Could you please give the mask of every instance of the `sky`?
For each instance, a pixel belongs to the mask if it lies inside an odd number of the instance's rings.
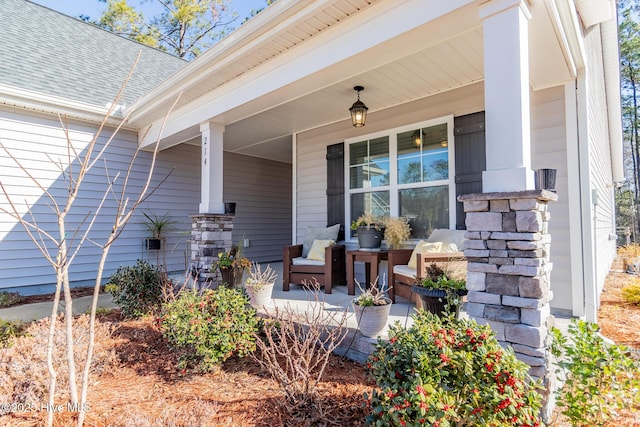
[[[35,3],[40,4],[70,16],[77,17],[81,15],[88,15],[92,20],[97,19],[106,8],[106,3],[103,3],[98,0],[30,0]],[[234,27],[237,27],[250,13],[252,9],[260,9],[266,7],[266,0],[230,0],[232,10],[238,11],[238,18]],[[152,16],[159,8],[156,1],[150,0],[143,1],[139,0],[128,0],[129,4],[140,10],[147,16]]]

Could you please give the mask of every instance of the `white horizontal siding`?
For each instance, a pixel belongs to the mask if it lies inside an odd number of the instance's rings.
[[[593,206],[591,222],[594,234],[596,277],[598,293],[603,289],[605,279],[615,255],[616,249],[615,239],[609,237],[615,235],[615,208],[613,192],[613,184],[606,98],[606,91],[604,83],[604,75],[600,34],[599,30],[589,31],[585,40],[588,62],[587,83],[588,109],[589,167],[590,173],[589,180],[592,192],[597,193],[597,204]]]
[[[157,185],[166,174],[172,173],[158,190],[145,201],[111,249],[105,268],[105,279],[121,265],[131,265],[141,258],[156,262],[156,257],[171,270],[183,270],[185,265],[186,242],[191,228],[189,215],[197,212],[199,197],[199,148],[183,145],[159,153],[152,185]],[[66,138],[57,118],[3,108],[0,112],[0,141],[42,184],[61,204],[65,202],[66,186],[56,162],[63,165],[67,163],[67,149]],[[47,287],[55,283],[53,269],[42,257],[17,221],[0,212],[0,289],[30,286],[31,291],[47,291]],[[0,179],[23,216],[28,203],[41,227],[52,232],[57,232],[56,216],[50,208],[51,203],[44,194],[4,151],[0,149]],[[68,215],[67,240],[71,242],[73,232],[90,212],[95,212],[108,181],[102,160],[87,175],[79,195]],[[111,180],[119,171],[121,183],[137,144],[137,135],[121,130],[114,138],[111,146],[105,154],[106,166]],[[144,240],[147,235],[143,222],[142,210],[161,215],[168,213],[175,223],[168,235],[164,251],[148,253],[144,248]],[[94,282],[100,250],[96,245],[86,241],[70,268],[70,279],[74,285],[86,285]],[[132,197],[143,187],[151,160],[151,153],[141,152],[130,175],[128,196]],[[99,243],[104,241],[111,227],[115,206],[114,201],[109,198],[93,227],[90,238]],[[97,130],[94,126],[72,121],[69,125],[71,143],[77,151],[82,152]],[[100,137],[97,149],[101,148],[113,130],[107,128]],[[0,203],[3,208],[8,208],[8,201],[0,195]]]
[[[557,169],[556,187],[558,200],[549,204],[550,219],[549,230],[552,238],[551,247],[551,260],[553,267],[551,274],[551,287],[554,296],[550,306],[555,309],[572,311],[572,294],[571,259],[569,227],[570,218],[568,201],[567,156],[565,116],[564,86],[531,92],[531,137],[532,169],[547,168]]]

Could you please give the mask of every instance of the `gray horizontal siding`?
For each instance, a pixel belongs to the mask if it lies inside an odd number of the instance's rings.
[[[234,219],[233,238],[236,243],[248,238],[251,244],[245,250],[245,255],[250,259],[257,262],[282,261],[282,247],[291,243],[291,225],[292,199],[291,192],[292,168],[290,164],[224,152],[224,201],[236,203],[236,214]]]
[[[162,262],[170,270],[184,270],[189,236],[191,227],[189,215],[197,212],[200,195],[199,147],[183,145],[159,152],[152,185],[157,185],[166,174],[172,173],[166,182],[143,203],[111,250],[105,266],[105,278],[122,265],[132,265],[139,259]],[[0,141],[41,180],[58,201],[66,195],[66,188],[59,171],[45,153],[55,159],[66,159],[66,143],[58,119],[47,115],[27,114],[4,108],[0,110]],[[0,213],[0,289],[28,286],[44,292],[55,282],[54,270],[41,256],[20,225],[6,214]],[[30,204],[40,226],[53,232],[57,229],[56,216],[51,212],[50,202],[23,172],[0,149],[0,178],[19,208],[24,209],[24,199]],[[87,176],[79,196],[68,215],[68,233],[72,232],[88,213],[95,210],[106,187],[105,165],[101,161]],[[168,234],[164,251],[150,253],[144,249],[144,241],[148,234],[143,223],[143,210],[160,215],[168,213],[175,222],[174,228]],[[137,144],[137,136],[130,132],[121,131],[114,138],[111,146],[105,157],[110,176],[118,172],[124,175]],[[101,250],[95,245],[87,241],[69,269],[72,284],[91,284],[95,279],[96,269]],[[128,194],[132,197],[143,187],[151,160],[151,153],[141,152],[130,177]],[[115,207],[114,201],[108,200],[94,226],[89,238],[102,243],[111,228]],[[74,144],[79,147],[91,138],[96,129],[90,125],[75,122],[69,124]],[[107,129],[99,140],[102,145],[110,135]],[[6,198],[0,197],[1,207],[7,207]]]

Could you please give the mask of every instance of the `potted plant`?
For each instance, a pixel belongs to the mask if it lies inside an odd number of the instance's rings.
[[[143,212],[145,219],[144,224],[147,230],[151,235],[151,237],[146,239],[146,246],[148,250],[160,250],[162,247],[162,242],[165,237],[165,233],[170,230],[175,221],[166,214],[160,216],[154,213]]]
[[[249,274],[249,276],[245,282],[244,287],[250,299],[250,304],[255,308],[260,308],[270,303],[272,291],[277,277],[277,275],[270,265],[267,265],[263,272],[261,268],[260,264],[254,262],[251,267]]]
[[[212,269],[214,272],[217,268],[221,274],[221,282],[224,283],[231,288],[237,287],[241,282],[245,269],[251,267],[251,261],[242,255],[242,246],[233,246],[230,251],[218,253],[218,258],[213,264]]]
[[[391,249],[399,249],[403,248],[406,241],[410,238],[411,228],[407,219],[403,217],[390,217],[385,219],[384,238],[387,242],[387,246]]]
[[[384,221],[370,213],[365,213],[351,223],[351,229],[356,232],[358,239],[360,249],[368,250],[380,248],[384,235]]]
[[[385,296],[384,291],[378,285],[378,279],[376,278],[375,282],[370,285],[367,289],[363,289],[357,281],[356,282],[360,291],[360,295],[352,300],[357,323],[359,329],[362,334],[367,337],[377,337],[387,324],[391,305],[391,300]]]
[[[462,297],[467,294],[466,287],[466,282],[464,279],[454,278],[453,274],[448,274],[439,266],[434,262],[427,268],[425,278],[413,285],[412,292],[418,294],[422,302],[424,309],[438,315],[455,312],[458,317],[462,302]]]

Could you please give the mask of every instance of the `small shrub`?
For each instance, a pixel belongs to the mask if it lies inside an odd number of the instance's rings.
[[[4,348],[9,347],[12,345],[14,339],[24,335],[25,331],[27,325],[21,321],[16,321],[6,320],[0,319],[0,348]]]
[[[640,281],[636,280],[632,283],[627,285],[622,288],[622,296],[625,302],[636,305],[640,305]]]
[[[10,292],[2,291],[0,294],[0,308],[8,307],[20,303],[24,299],[21,295],[15,292]]]
[[[596,324],[574,319],[568,327],[569,339],[556,328],[552,328],[552,353],[557,359],[558,373],[564,376],[565,386],[557,392],[558,404],[564,407],[562,413],[568,417],[573,426],[591,426],[602,425],[608,420],[616,416],[618,410],[625,408],[637,408],[640,404],[640,366],[628,354],[624,346],[608,344],[598,333],[599,328]]]
[[[206,290],[201,294],[192,290],[182,292],[175,300],[165,304],[159,320],[163,336],[167,339],[171,346],[180,353],[179,369],[185,370],[189,367],[194,367],[201,371],[209,371],[234,355],[243,356],[255,350],[255,334],[258,328],[258,322],[255,309],[251,308],[245,295],[239,290],[221,287],[215,290]]]
[[[488,326],[480,326],[475,321],[446,316],[440,317],[423,310],[412,316],[415,322],[408,330],[397,324],[390,327],[388,343],[379,339],[376,350],[369,358],[366,367],[380,388],[373,390],[371,396],[365,396],[371,411],[366,420],[369,425],[418,426],[540,426],[538,411],[541,407],[541,396],[527,374],[528,366],[516,359],[512,351],[503,349],[495,338]]]
[[[119,305],[124,316],[134,318],[140,317],[150,313],[159,308],[163,300],[163,295],[165,292],[165,288],[172,286],[171,281],[164,270],[157,266],[152,265],[143,260],[137,260],[136,264],[132,266],[119,267],[116,272],[111,275],[108,282],[105,287],[105,291],[112,294],[114,302]]]
[[[277,308],[267,313],[267,318],[262,324],[262,330],[258,337],[257,344],[258,350],[252,354],[252,358],[268,371],[271,376],[279,385],[288,404],[287,408],[299,415],[303,413],[317,415],[320,407],[318,386],[328,365],[332,352],[339,346],[346,336],[347,310],[330,310],[319,296],[319,292],[312,292],[314,298],[309,305],[309,310],[301,312],[289,304],[282,308]],[[311,289],[319,289],[319,283],[314,278],[311,283],[304,283]]]

